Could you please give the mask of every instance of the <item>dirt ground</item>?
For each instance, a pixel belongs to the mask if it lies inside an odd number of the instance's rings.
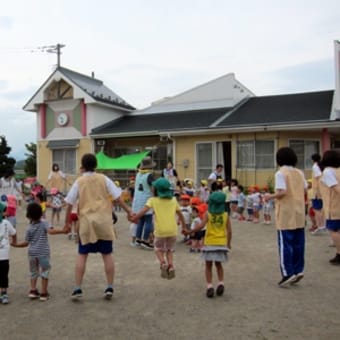
[[[340,339],[339,305],[340,301],[339,289],[340,267],[329,265],[328,260],[335,254],[335,249],[329,246],[329,235],[314,236],[306,235],[306,257],[305,278],[296,286],[281,289],[277,286],[280,276],[278,262],[275,227],[247,222],[232,222],[233,232],[232,251],[229,262],[224,265],[226,289],[225,296],[206,299],[205,292],[204,265],[199,254],[192,254],[179,238],[175,255],[176,278],[172,280],[161,279],[158,264],[152,251],[130,247],[129,225],[123,213],[119,213],[119,221],[116,226],[118,233],[114,254],[116,266],[114,298],[109,302],[102,297],[105,284],[102,261],[99,254],[90,256],[83,286],[84,298],[79,302],[71,301],[70,296],[73,286],[76,245],[64,235],[50,236],[52,265],[49,289],[52,298],[48,302],[32,301],[28,298],[29,280],[26,248],[11,248],[9,305],[1,305],[0,340],[31,339],[213,339]],[[22,239],[26,223],[23,208],[18,215],[18,238]]]

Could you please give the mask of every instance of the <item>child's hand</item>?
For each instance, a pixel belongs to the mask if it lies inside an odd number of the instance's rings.
[[[67,234],[71,232],[71,229],[69,225],[67,224],[66,223],[63,229],[63,231],[66,235]]]

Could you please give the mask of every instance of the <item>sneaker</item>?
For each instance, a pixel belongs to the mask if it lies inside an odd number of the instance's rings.
[[[135,240],[135,246],[141,246],[142,245],[142,241],[140,240]]]
[[[82,297],[82,290],[80,289],[75,289],[72,293],[71,297],[73,301],[74,300],[77,300]]]
[[[214,294],[214,289],[215,288],[211,287],[207,289],[206,292],[206,296],[209,298],[213,298]]]
[[[40,295],[38,291],[39,290],[30,290],[29,294],[28,295],[29,298],[32,299],[36,299],[40,297]]]
[[[151,250],[155,249],[154,248],[154,246],[149,243],[145,241],[143,241],[142,240],[141,245],[144,249]]]
[[[301,273],[299,273],[295,275],[295,278],[292,282],[291,280],[291,284],[295,284],[298,283],[302,278],[303,280],[304,274],[302,271]]]
[[[222,296],[224,293],[224,286],[223,284],[219,284],[216,289],[216,295],[218,296]]]
[[[165,262],[163,263],[162,263],[160,267],[161,273],[161,278],[163,278],[167,279],[168,277],[168,267]]]
[[[130,244],[131,247],[136,247],[137,246],[136,242],[131,241]]]
[[[313,231],[310,233],[313,235],[318,235],[322,234],[326,231],[326,227],[319,227],[317,228]]]
[[[296,276],[294,275],[289,275],[291,276],[286,276],[282,278],[282,280],[277,284],[281,287],[285,287],[295,280],[296,278]]]
[[[42,294],[44,293],[40,294],[40,301],[45,301],[49,300],[50,295],[48,293]]]
[[[168,279],[172,279],[175,278],[175,270],[173,265],[171,263],[169,266],[168,264],[167,273],[167,277]]]
[[[8,304],[9,302],[8,295],[7,294],[3,294],[2,296],[1,294],[1,303],[4,304]]]
[[[112,287],[107,287],[105,290],[104,294],[106,299],[110,300],[112,298],[113,294],[114,291]]]
[[[335,257],[329,260],[330,263],[334,265],[340,265],[340,254],[337,253]]]

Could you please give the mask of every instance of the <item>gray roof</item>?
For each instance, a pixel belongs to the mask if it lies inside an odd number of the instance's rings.
[[[102,81],[97,79],[71,70],[63,67],[59,67],[56,71],[58,70],[73,82],[97,101],[106,103],[122,107],[131,110],[135,110],[135,108],[129,104],[123,99],[107,87]]]
[[[277,124],[302,123],[317,121],[328,121],[330,118],[334,90],[326,91],[293,94],[279,95],[256,97],[252,97],[229,116],[222,120],[216,127],[223,127],[251,125],[264,125],[268,124],[273,125]]]
[[[153,114],[148,114],[128,115],[112,121],[96,128],[91,131],[91,135],[101,135],[118,134],[122,133],[131,135],[142,132],[153,134],[161,133],[163,131],[178,131],[208,129],[212,131],[215,129],[249,126],[249,132],[254,127],[266,125],[303,124],[322,121],[329,123],[334,90],[326,91],[281,95],[257,97],[252,97],[237,106],[233,108],[228,107],[216,109],[195,110],[178,112],[168,112]]]
[[[135,115],[130,115],[119,118],[92,130],[91,134],[109,134],[129,132],[134,133],[132,132],[162,131],[192,129],[200,129],[209,127],[212,124],[219,118],[231,110],[231,108],[221,108],[217,109],[190,111],[153,114],[141,115],[143,114]]]

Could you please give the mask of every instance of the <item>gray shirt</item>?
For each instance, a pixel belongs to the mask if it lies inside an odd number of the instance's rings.
[[[48,239],[48,229],[51,228],[50,224],[45,221],[40,221],[29,225],[26,231],[25,240],[29,243],[28,254],[30,256],[38,257],[39,256],[45,256],[50,257],[50,249]]]

